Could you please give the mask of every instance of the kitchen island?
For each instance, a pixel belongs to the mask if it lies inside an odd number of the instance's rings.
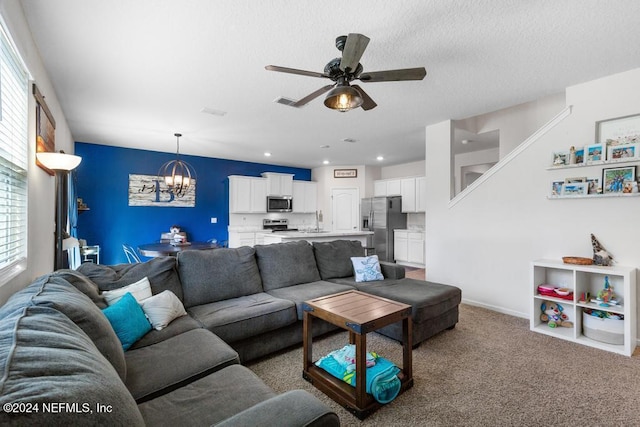
[[[315,231],[286,231],[284,232],[263,233],[264,240],[264,244],[269,244],[287,242],[292,241],[305,240],[309,242],[326,242],[336,240],[356,240],[361,242],[363,247],[367,247],[367,237],[374,234],[372,231],[358,231],[344,232],[322,231],[317,232]]]

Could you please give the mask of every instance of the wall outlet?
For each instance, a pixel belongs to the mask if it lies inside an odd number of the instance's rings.
[[[217,218],[213,217],[211,219],[211,224],[217,224]]]

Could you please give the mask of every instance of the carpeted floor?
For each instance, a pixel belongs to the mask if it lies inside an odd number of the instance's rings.
[[[339,416],[344,426],[575,426],[634,426],[640,423],[640,356],[630,358],[568,342],[529,331],[528,320],[514,317],[463,304],[460,308],[460,319],[455,329],[443,332],[423,343],[413,353],[414,387],[380,409],[364,421],[359,420],[323,394],[302,378],[302,348],[298,347],[247,365],[278,393],[299,388],[309,391],[330,406]],[[372,332],[367,338],[368,349],[401,364],[401,346],[396,342]],[[313,360],[347,343],[347,332],[339,332],[313,341]]]
[[[426,273],[424,269],[405,267],[405,277],[406,277],[419,280],[425,280]]]

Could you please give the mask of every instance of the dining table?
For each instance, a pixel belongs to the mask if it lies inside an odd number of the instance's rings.
[[[175,256],[180,252],[186,250],[209,250],[221,247],[217,243],[207,242],[191,242],[184,244],[174,244],[167,242],[156,242],[152,243],[142,244],[138,246],[138,250],[141,255],[148,257],[171,256]]]

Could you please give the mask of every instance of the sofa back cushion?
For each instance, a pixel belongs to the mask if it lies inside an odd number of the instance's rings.
[[[334,278],[341,278],[353,276],[354,272],[350,257],[361,257],[365,256],[365,252],[360,241],[338,240],[329,242],[313,242],[313,247],[316,261],[320,275],[323,280]]]
[[[14,411],[0,410],[0,425],[114,425],[143,426],[144,422],[135,401],[112,366],[96,348],[86,334],[65,315],[51,307],[29,305],[14,310],[0,319],[0,405],[20,403],[24,405]],[[38,412],[25,410],[29,408],[34,409],[38,404]],[[110,408],[100,412],[99,408]]]
[[[255,250],[250,247],[242,247],[238,248],[222,248],[213,250],[197,251],[183,251],[178,254],[178,269],[183,288],[184,300],[185,307],[189,307],[263,292],[261,278],[255,258]]]
[[[53,274],[41,276],[30,285],[13,295],[2,308],[0,312],[0,318],[12,312],[30,306],[40,306],[53,308],[63,314],[79,327],[91,340],[99,351],[111,364],[123,381],[126,379],[126,365],[124,353],[119,340],[109,322],[99,308],[84,294],[58,274]]]
[[[98,285],[101,291],[116,289],[137,282],[146,276],[151,284],[152,293],[155,295],[167,290],[172,291],[179,299],[183,299],[182,289],[176,266],[176,257],[168,256],[153,258],[147,262],[130,264],[103,265],[91,263],[84,263],[76,270],[89,278]]]
[[[306,241],[296,241],[267,245],[256,245],[255,248],[258,265],[262,279],[263,287],[265,291],[306,283],[318,281],[320,277],[313,252],[312,246]]]

